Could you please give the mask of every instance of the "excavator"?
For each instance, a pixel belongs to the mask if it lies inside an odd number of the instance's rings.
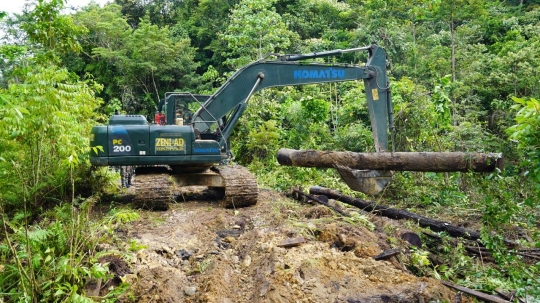
[[[258,193],[256,178],[245,168],[238,165],[231,165],[230,135],[248,105],[251,96],[263,88],[321,83],[363,80],[376,152],[388,151],[388,134],[393,132],[392,106],[386,66],[386,52],[375,43],[368,46],[342,50],[334,50],[307,54],[271,55],[240,68],[211,96],[176,92],[166,93],[157,108],[165,114],[165,125],[149,123],[143,115],[114,115],[110,117],[108,125],[93,126],[91,133],[91,164],[98,166],[136,166],[134,185],[137,191],[136,198],[143,203],[166,204],[174,198],[174,187],[201,185],[220,189],[223,193],[223,206],[230,208],[249,206],[257,203]],[[360,171],[341,166],[336,167],[345,182],[353,189],[366,192],[378,191],[387,184],[391,175],[386,171]],[[368,52],[368,60],[362,65],[343,63],[320,63],[313,59],[355,52]]]

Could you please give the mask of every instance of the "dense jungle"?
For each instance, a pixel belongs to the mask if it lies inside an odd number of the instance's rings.
[[[540,0],[112,0],[106,6],[66,7],[65,0],[30,0],[21,14],[0,13],[0,268],[0,302],[476,302],[540,302]],[[230,138],[234,163],[248,168],[257,178],[260,199],[256,206],[232,210],[219,207],[214,201],[179,200],[166,211],[139,210],[120,198],[130,190],[121,186],[118,170],[90,165],[90,129],[103,124],[116,112],[153,118],[159,102],[168,91],[212,95],[236,70],[269,54],[298,54],[362,47],[375,43],[386,50],[394,117],[393,150],[407,152],[483,152],[504,154],[504,169],[488,173],[458,172],[395,172],[388,187],[371,196],[350,190],[334,169],[279,166],[275,155],[280,148],[362,152],[376,152],[362,80],[264,89],[253,96]],[[322,186],[373,203],[403,210],[478,232],[477,240],[419,226],[418,222],[383,218],[375,211],[360,210],[332,200],[330,204],[347,215],[286,196],[290,189]],[[319,63],[364,64],[368,54],[362,52],[315,59]],[[448,282],[493,296],[484,300],[441,284]],[[400,236],[405,230],[420,238],[422,244],[410,245]],[[374,261],[373,257],[393,249],[401,253],[385,261]],[[283,241],[297,238],[294,246]]]

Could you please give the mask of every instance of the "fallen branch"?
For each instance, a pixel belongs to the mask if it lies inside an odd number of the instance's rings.
[[[421,227],[427,227],[436,232],[446,232],[453,237],[461,237],[467,239],[476,241],[480,239],[480,232],[453,225],[446,222],[431,219],[408,211],[392,208],[372,202],[344,195],[338,191],[321,187],[310,187],[310,194],[315,195],[325,195],[328,197],[344,203],[350,205],[354,206],[363,210],[394,219],[406,219],[416,221]],[[515,242],[508,240],[503,240],[507,245],[516,246]]]
[[[337,208],[322,200],[312,195],[308,194],[305,193],[298,189],[294,189],[294,187],[292,190],[293,192],[306,197],[320,204],[330,208],[336,212],[344,216],[349,217],[351,216],[347,213],[338,208]]]
[[[497,303],[510,303],[510,301],[505,300],[495,296],[487,294],[477,291],[461,286],[455,285],[451,283],[445,281],[441,281],[442,284],[448,287],[458,290],[462,292],[473,296],[482,300]]]
[[[483,247],[477,247],[465,246],[466,250],[476,254],[480,255],[484,254],[485,255],[491,256],[491,253],[487,248]],[[525,253],[521,250],[520,250],[515,251],[511,250],[507,252],[509,253],[519,255],[526,258],[533,259],[530,261],[534,262],[534,260],[540,260],[540,256],[538,255],[531,254]]]

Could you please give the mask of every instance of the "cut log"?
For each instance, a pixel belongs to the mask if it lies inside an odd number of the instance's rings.
[[[431,219],[405,210],[392,208],[376,203],[344,195],[340,192],[335,190],[316,186],[318,187],[310,187],[310,195],[326,195],[328,197],[352,206],[387,217],[394,219],[404,219],[413,220],[423,227],[428,227],[432,230],[438,232],[444,231],[453,237],[460,237],[475,241],[480,239],[480,232],[453,225],[446,222]],[[516,246],[515,242],[508,240],[504,240],[505,244],[512,246]]]
[[[493,171],[497,168],[502,169],[503,163],[503,154],[491,153],[438,152],[402,152],[364,153],[310,150],[296,150],[283,148],[278,151],[277,160],[281,165],[290,166],[332,168],[338,165],[360,170],[382,170],[405,171],[440,172],[466,171],[483,172],[489,172]]]

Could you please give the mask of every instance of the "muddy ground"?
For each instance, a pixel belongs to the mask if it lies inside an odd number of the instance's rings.
[[[400,223],[368,216],[375,226],[373,230],[359,220],[345,219],[324,206],[299,203],[273,191],[261,189],[258,205],[235,210],[220,208],[217,201],[192,201],[175,204],[167,211],[141,211],[141,218],[116,230],[116,244],[121,250],[132,251],[126,261],[131,273],[123,273],[122,279],[132,285],[129,290],[122,298],[122,302],[211,302],[222,303],[245,302],[419,302],[453,302],[457,295],[434,279],[415,277],[404,267],[407,257],[403,254],[386,261],[375,261],[373,257],[385,250],[399,246],[406,250],[406,244],[394,242],[391,248],[385,233],[396,233]],[[301,242],[303,238],[304,242],[292,247],[284,247],[285,240]]]

